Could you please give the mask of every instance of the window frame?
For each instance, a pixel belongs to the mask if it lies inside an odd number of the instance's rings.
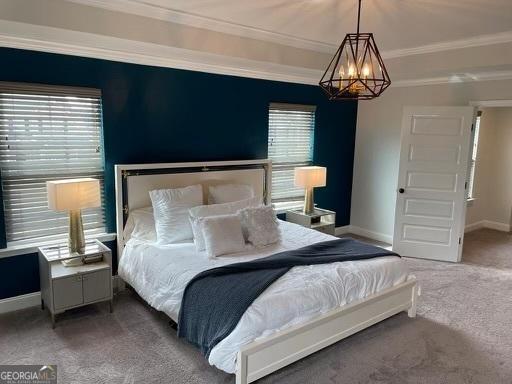
[[[100,238],[106,241],[112,239],[112,234],[106,234],[106,218],[104,184],[105,170],[103,143],[102,104],[101,91],[97,89],[77,87],[59,86],[24,83],[0,82],[0,95],[13,94],[12,99],[23,99],[23,96],[13,96],[17,95],[26,95],[30,104],[30,95],[34,95],[34,99],[40,96],[42,101],[43,109],[51,104],[45,96],[56,97],[58,104],[64,105],[63,110],[67,113],[72,108],[66,109],[66,101],[65,97],[97,99],[95,103],[98,109],[94,116],[98,120],[96,132],[86,130],[86,134],[90,133],[97,138],[97,142],[92,142],[99,152],[99,165],[97,169],[93,167],[91,172],[82,171],[73,173],[64,171],[53,174],[49,173],[42,173],[40,178],[48,178],[63,179],[71,177],[77,177],[90,173],[99,174],[102,186],[102,204],[100,208],[99,221],[93,223],[93,227],[85,232],[87,238]],[[4,181],[10,178],[3,176],[1,182],[4,226],[5,248],[0,250],[0,257],[4,257],[19,254],[24,251],[33,250],[36,245],[58,244],[64,242],[67,238],[67,228],[58,233],[40,236],[33,236],[21,239],[9,240],[7,225],[8,221],[4,188]],[[26,177],[30,179],[37,179],[37,171],[33,174],[26,173]],[[43,118],[34,118],[34,124],[43,125]],[[68,140],[73,137],[64,129],[64,141]],[[1,128],[6,131],[6,139],[8,136],[10,127]],[[0,101],[1,105],[8,110],[4,101]],[[23,225],[23,219],[19,219],[19,224]],[[69,122],[66,116],[64,126]],[[69,151],[69,146],[62,152]],[[1,166],[3,172],[4,164]],[[9,124],[8,119],[4,119]],[[57,224],[57,228],[62,226]],[[56,213],[56,222],[58,217]],[[48,140],[44,138],[40,140]]]
[[[275,178],[276,172],[283,172],[292,173],[295,167],[312,165],[314,161],[314,150],[316,119],[316,111],[317,107],[314,105],[309,105],[285,103],[270,103],[268,109],[268,158],[272,160],[272,205],[278,213],[282,213],[288,210],[302,208],[304,204],[304,190],[293,186],[289,189],[297,189],[297,194],[293,196],[275,198]],[[311,116],[309,117],[310,123],[309,128],[301,127],[296,130],[303,134],[305,133],[309,134],[308,140],[304,139],[300,144],[309,147],[306,158],[298,159],[289,162],[277,161],[273,158],[271,147],[275,138],[272,134],[272,130],[276,131],[279,130],[279,126],[272,127],[273,111],[283,111],[283,117],[287,113],[299,112],[297,113]]]

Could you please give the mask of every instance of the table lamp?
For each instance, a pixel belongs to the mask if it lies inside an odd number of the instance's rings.
[[[47,181],[48,208],[55,211],[69,211],[69,252],[83,254],[85,251],[85,241],[81,213],[81,209],[88,208],[99,207],[101,204],[100,184],[98,179],[90,178],[83,178],[79,179],[70,179],[51,181]]]
[[[304,214],[310,214],[314,213],[314,206],[313,187],[322,187],[326,185],[326,168],[317,166],[306,166],[304,167],[296,167],[294,170],[294,183],[296,187],[301,187],[305,188]]]

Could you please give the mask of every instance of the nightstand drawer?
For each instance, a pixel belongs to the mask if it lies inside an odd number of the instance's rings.
[[[110,284],[111,286],[111,273],[110,269],[105,269],[97,271],[83,274],[82,278],[83,288],[83,295],[84,303],[88,303],[104,299],[110,297],[111,291]]]
[[[82,284],[82,275],[73,275],[73,276],[56,279],[52,280],[53,288],[53,294],[54,306],[56,310],[75,306],[83,303]]]

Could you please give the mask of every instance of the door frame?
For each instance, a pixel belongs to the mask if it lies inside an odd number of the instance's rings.
[[[473,120],[473,127],[475,124],[478,111],[482,108],[512,108],[512,99],[493,99],[489,100],[473,100],[469,101],[468,105],[475,108]],[[470,203],[466,197],[466,201],[463,210],[463,218],[464,230],[461,236],[461,246],[459,249],[458,262],[462,261],[462,254],[464,246],[464,239],[466,232],[466,221],[467,209]],[[473,146],[474,140],[474,127],[471,137],[470,146],[470,150]],[[471,149],[469,153],[467,176],[469,174],[470,168]]]
[[[495,99],[491,100],[471,100],[468,105],[475,107],[477,112],[483,108],[512,108],[512,99]],[[472,205],[472,200],[467,200],[466,198],[465,212],[464,214],[466,215],[467,208]],[[474,139],[474,133],[471,139],[471,148],[473,147]],[[476,121],[476,117],[473,123],[474,125]],[[466,226],[465,228],[464,234],[466,233]],[[462,249],[464,245],[462,242]],[[468,161],[468,167],[470,164]],[[468,230],[467,232],[469,232],[472,230]]]
[[[475,107],[475,115],[473,121],[473,125],[476,120],[476,114],[480,108],[512,107],[512,99],[491,99],[489,100],[470,100],[468,104],[470,106]],[[465,231],[461,234],[462,242],[462,247],[460,247],[458,259],[460,263],[462,256],[462,252],[464,245],[464,239]],[[468,204],[467,198],[463,210],[463,217],[464,229]],[[472,135],[470,145],[473,146],[474,135]],[[468,160],[468,173],[469,171],[470,163]],[[393,234],[394,232],[394,223],[393,224]],[[471,151],[468,155],[471,156]],[[391,237],[391,244],[393,242]],[[398,179],[397,184],[398,186]]]
[[[479,109],[483,107],[481,106],[475,105],[470,101],[469,106],[473,107],[473,116],[471,130],[470,144],[468,154],[466,174],[466,181],[465,196],[464,205],[462,211],[462,219],[461,225],[462,231],[460,234],[460,246],[458,250],[457,263],[460,263],[462,260],[462,256],[464,245],[464,241],[466,230],[466,220],[468,204],[468,192],[470,172],[471,165],[472,151],[473,146],[475,137],[475,130],[478,113]]]

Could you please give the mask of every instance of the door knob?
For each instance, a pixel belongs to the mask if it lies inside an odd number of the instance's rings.
[[[399,190],[399,193],[403,194],[405,191],[405,189],[403,188],[399,188],[398,192]]]

